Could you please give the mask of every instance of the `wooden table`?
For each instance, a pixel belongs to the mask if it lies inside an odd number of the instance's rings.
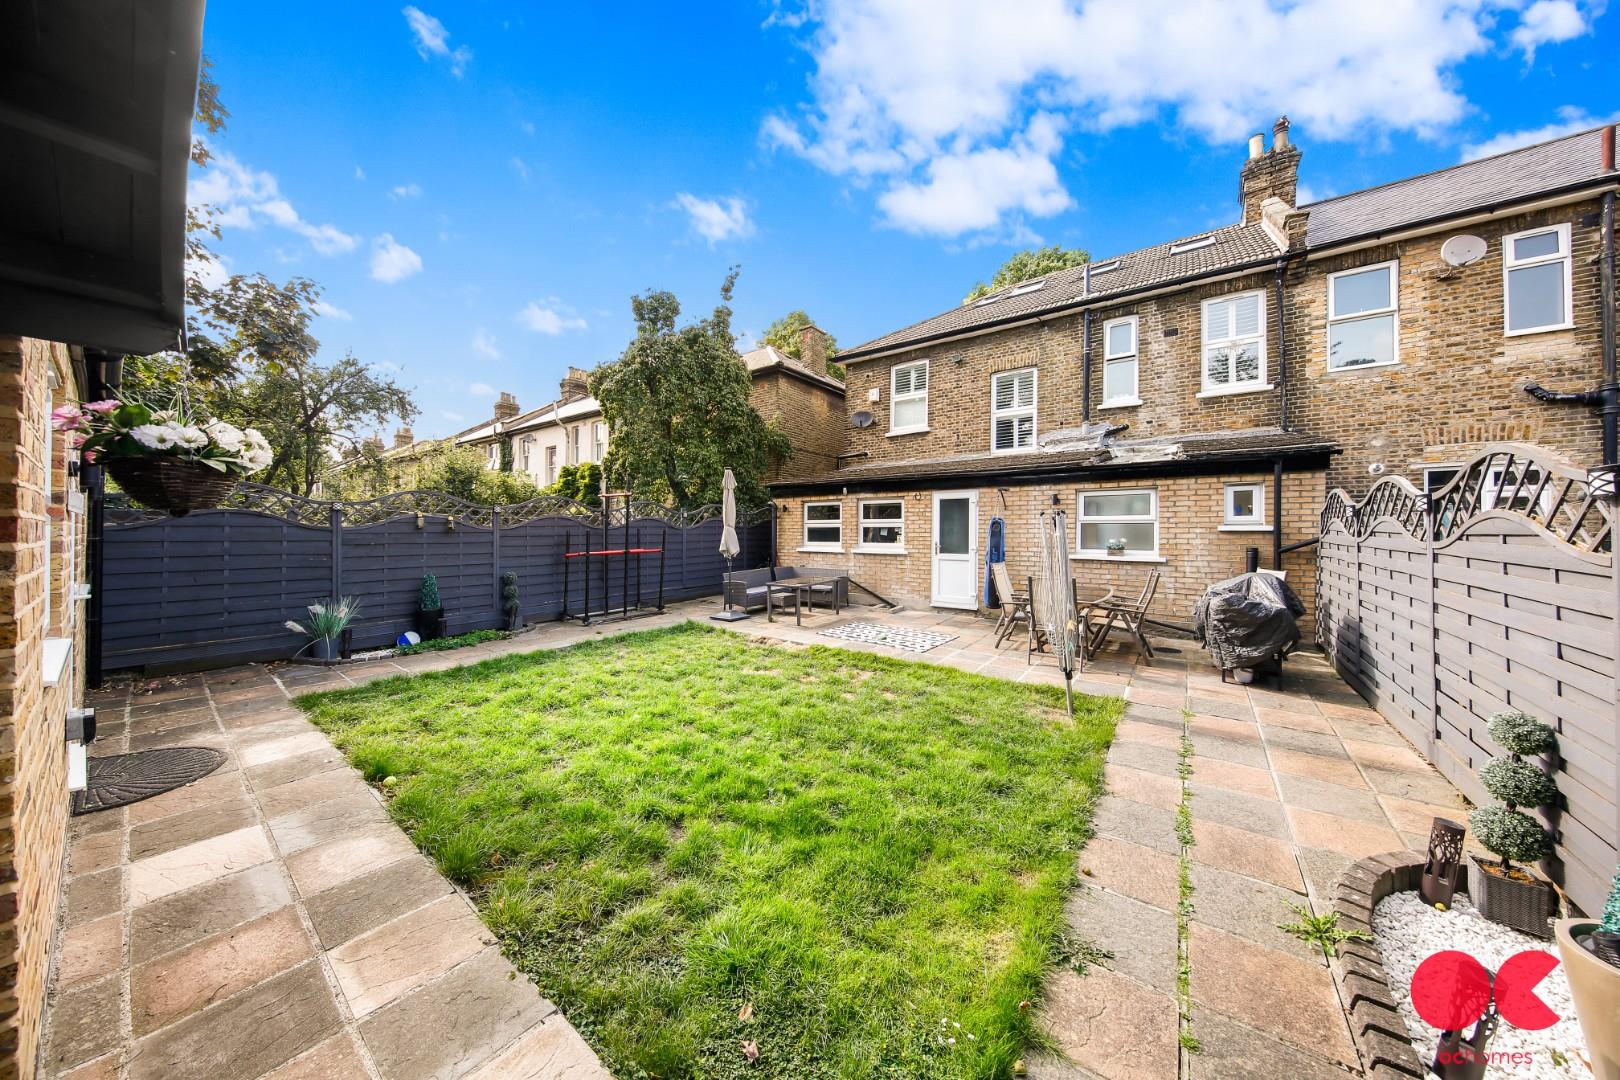
[[[793,578],[771,582],[766,585],[766,606],[768,622],[774,621],[773,598],[790,593],[794,593],[796,625],[802,625],[802,608],[816,589],[831,586],[833,612],[837,614],[839,610],[839,585],[844,579],[840,577],[827,578]]]

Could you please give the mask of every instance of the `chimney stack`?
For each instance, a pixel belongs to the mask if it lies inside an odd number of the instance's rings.
[[[514,395],[508,392],[501,392],[494,407],[494,417],[496,421],[507,421],[517,416],[520,411],[518,403]]]
[[[410,446],[414,443],[414,434],[411,426],[404,426],[397,429],[394,435],[393,442],[393,448],[398,449]]]
[[[588,379],[588,374],[584,369],[570,366],[560,382],[560,394],[562,403],[566,404],[589,396]]]
[[[812,324],[807,324],[799,330],[800,362],[816,374],[829,375],[827,348],[827,334]]]
[[[1289,141],[1290,123],[1285,115],[1279,118],[1273,128],[1273,144],[1269,150],[1264,150],[1264,134],[1256,134],[1249,139],[1249,156],[1240,173],[1240,201],[1242,209],[1241,224],[1257,225],[1262,219],[1261,205],[1269,198],[1278,198],[1290,209],[1296,206],[1298,170],[1301,151]]]

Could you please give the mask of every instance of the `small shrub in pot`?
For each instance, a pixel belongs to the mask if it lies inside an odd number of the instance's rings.
[[[1475,857],[1473,901],[1488,919],[1543,937],[1549,936],[1549,922],[1556,897],[1550,885],[1515,863],[1534,863],[1552,853],[1552,839],[1540,822],[1522,810],[1553,804],[1558,796],[1556,784],[1545,771],[1521,759],[1525,755],[1542,755],[1556,748],[1556,735],[1549,726],[1522,712],[1510,711],[1492,715],[1487,724],[1488,735],[1510,755],[1491,762],[1480,771],[1481,784],[1504,805],[1481,808],[1470,815],[1470,825],[1478,841],[1500,859],[1493,864]]]
[[[1558,947],[1597,1080],[1620,1080],[1620,869],[1617,870],[1600,920],[1566,918],[1558,921],[1555,930]]]
[[[506,571],[501,574],[501,591],[503,607],[507,620],[507,629],[513,631],[521,629],[521,603],[518,582],[518,575],[513,571]]]
[[[416,620],[417,632],[422,640],[431,640],[443,636],[445,618],[436,577],[433,573],[429,572],[423,576],[419,592],[419,607]]]

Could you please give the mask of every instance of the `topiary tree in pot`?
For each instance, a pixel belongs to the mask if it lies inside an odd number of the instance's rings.
[[[1480,772],[1481,783],[1490,794],[1505,805],[1481,808],[1470,815],[1470,826],[1481,844],[1500,858],[1495,864],[1474,856],[1472,899],[1483,915],[1492,920],[1541,937],[1550,937],[1549,920],[1553,913],[1556,898],[1551,885],[1515,863],[1533,863],[1552,853],[1552,840],[1542,824],[1521,809],[1552,805],[1558,797],[1557,785],[1545,771],[1523,760],[1523,755],[1542,755],[1557,747],[1554,729],[1521,711],[1507,711],[1493,715],[1487,722],[1488,735],[1510,755],[1487,764]]]
[[[423,575],[419,591],[419,605],[416,618],[417,632],[422,640],[432,640],[443,636],[445,619],[436,577],[431,571]]]
[[[1620,869],[1616,870],[1600,921],[1570,918],[1557,920],[1555,934],[1578,1017],[1596,1076],[1601,1080],[1620,1080]]]
[[[501,574],[501,591],[503,607],[507,618],[507,630],[515,631],[522,628],[521,605],[517,573],[509,570]]]

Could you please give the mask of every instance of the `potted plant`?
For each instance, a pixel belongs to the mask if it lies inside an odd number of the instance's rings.
[[[313,659],[324,661],[336,660],[340,654],[343,635],[358,612],[358,602],[351,598],[342,598],[309,605],[306,624],[291,620],[284,623],[287,628],[311,638],[308,645]]]
[[[1541,769],[1522,760],[1522,756],[1546,754],[1556,747],[1556,735],[1549,726],[1520,711],[1506,711],[1490,717],[1487,726],[1488,735],[1510,755],[1493,761],[1480,771],[1480,781],[1487,791],[1505,805],[1478,809],[1469,816],[1470,825],[1480,843],[1501,859],[1496,864],[1471,855],[1474,866],[1471,898],[1485,918],[1544,938],[1550,936],[1549,920],[1554,912],[1556,896],[1550,884],[1513,863],[1534,863],[1551,853],[1552,841],[1544,827],[1520,807],[1534,808],[1555,803],[1558,793],[1553,779]]]
[[[423,576],[419,592],[419,606],[416,622],[417,632],[422,640],[432,640],[444,636],[445,628],[445,620],[442,602],[440,598],[436,576],[430,572]]]
[[[507,619],[507,629],[513,631],[521,629],[521,606],[517,573],[509,570],[501,574],[501,590],[503,606]]]
[[[1115,557],[1122,557],[1125,555],[1127,542],[1125,538],[1117,537],[1107,541],[1105,547],[1108,556]]]
[[[215,507],[233,490],[239,478],[265,468],[272,460],[272,451],[262,434],[196,413],[182,395],[162,410],[139,401],[111,399],[59,406],[52,414],[53,428],[71,433],[86,465],[102,465],[123,490],[143,504],[181,517],[193,510]]]
[[[1563,919],[1556,922],[1555,933],[1579,1020],[1598,1080],[1620,1080],[1620,869],[1617,869],[1601,919],[1595,923],[1589,919]]]

